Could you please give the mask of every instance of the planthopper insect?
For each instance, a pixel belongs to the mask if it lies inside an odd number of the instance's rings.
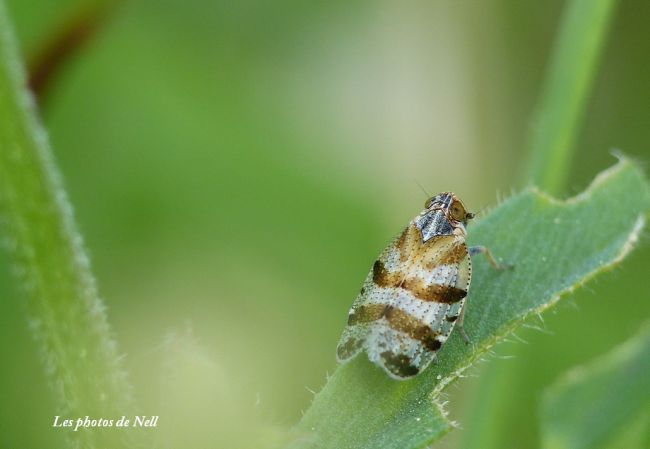
[[[348,321],[337,348],[337,358],[339,362],[347,361],[364,349],[370,361],[380,366],[393,378],[403,380],[417,375],[429,365],[456,325],[468,342],[463,326],[464,307],[471,279],[471,255],[484,253],[496,269],[506,268],[497,262],[487,248],[480,246],[468,248],[466,244],[467,222],[474,217],[453,192],[443,192],[427,200],[425,208],[381,254],[374,264],[349,312]]]

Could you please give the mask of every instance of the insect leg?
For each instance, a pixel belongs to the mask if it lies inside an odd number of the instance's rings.
[[[464,318],[465,312],[467,305],[467,300],[466,298],[465,302],[462,307],[458,318],[456,322],[456,326],[459,330],[466,344],[469,344],[470,342],[469,336],[467,334],[464,328]]]
[[[474,246],[469,248],[469,252],[470,256],[473,256],[480,253],[485,254],[485,255],[490,263],[495,269],[500,270],[513,268],[513,264],[501,264],[496,260],[491,251],[487,247],[483,246]]]

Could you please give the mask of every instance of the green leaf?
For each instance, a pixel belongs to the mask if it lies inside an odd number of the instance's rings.
[[[38,344],[49,380],[57,396],[60,409],[52,411],[52,421],[57,414],[63,419],[84,417],[114,419],[133,413],[130,389],[106,319],[105,307],[98,295],[81,237],[76,228],[71,208],[55,165],[45,133],[36,117],[31,97],[25,87],[25,78],[3,2],[0,1],[0,226],[16,277],[26,296],[30,328]],[[75,447],[126,447],[134,433],[95,428],[76,431],[60,429],[72,438]]]
[[[584,366],[571,370],[545,392],[541,416],[542,422],[543,449],[599,449],[621,447],[646,447],[650,436],[650,346],[650,323],[634,337],[600,358]]]
[[[570,172],[570,163],[576,148],[575,141],[593,82],[614,10],[616,0],[571,0],[567,4],[542,92],[536,111],[528,142],[529,164],[526,182],[532,181],[551,194],[560,194],[564,188]]]
[[[440,392],[486,353],[488,349],[524,322],[555,304],[563,294],[569,293],[588,279],[621,261],[634,245],[643,226],[650,201],[648,185],[640,169],[629,160],[623,158],[615,166],[600,174],[585,192],[567,201],[559,201],[531,188],[505,201],[469,229],[470,245],[485,244],[503,260],[514,263],[515,270],[496,271],[482,258],[475,259],[464,327],[472,340],[468,346],[455,331],[439,353],[439,361],[414,379],[400,382],[391,379],[381,370],[369,362],[363,353],[335,371],[295,429],[296,439],[289,448],[421,448],[440,438],[452,428],[442,412]]]
[[[564,193],[571,173],[572,160],[578,148],[576,142],[598,70],[599,61],[604,53],[611,22],[616,10],[617,0],[569,0],[564,6],[559,31],[556,36],[548,68],[527,139],[528,167],[523,173],[525,183],[533,183],[549,193],[556,195]],[[506,416],[509,403],[521,405],[521,397],[509,394],[513,384],[520,382],[521,361],[509,366],[491,364],[483,367],[480,382],[476,389],[478,394],[464,423],[462,447],[503,448],[504,428],[509,421]],[[514,351],[524,351],[522,347]]]

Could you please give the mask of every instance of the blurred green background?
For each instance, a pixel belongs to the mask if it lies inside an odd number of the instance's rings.
[[[147,414],[162,415],[156,437],[172,447],[245,447],[248,433],[275,434],[295,423],[335,366],[334,349],[348,309],[377,253],[421,207],[425,197],[418,183],[431,193],[452,189],[478,212],[520,187],[525,142],[564,1],[350,2],[143,0],[117,4],[91,39],[64,65],[41,100],[43,118],[91,257],[102,295],[140,407]],[[587,286],[545,318],[544,333],[529,329],[517,333],[530,344],[504,343],[494,350],[499,357],[469,371],[471,376],[448,389],[451,417],[463,426],[439,443],[444,448],[517,448],[538,446],[538,401],[542,389],[568,368],[603,353],[633,334],[650,314],[650,295],[643,282],[650,267],[649,248],[643,244],[622,266]],[[644,161],[650,156],[650,31],[647,26],[650,2],[620,2],[581,131],[568,195],[579,192],[596,173],[615,162],[608,150],[617,148]],[[3,254],[0,276],[0,347],[4,367],[0,372],[0,447],[45,448],[64,446],[62,432],[49,430],[56,408]],[[31,62],[74,18],[103,4],[98,0],[8,0],[24,59]]]

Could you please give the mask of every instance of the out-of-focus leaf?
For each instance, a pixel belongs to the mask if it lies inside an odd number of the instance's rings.
[[[569,177],[571,160],[576,148],[574,144],[597,69],[599,61],[616,4],[616,0],[572,0],[567,3],[543,90],[536,112],[535,125],[531,130],[529,141],[530,166],[526,173],[535,183],[546,191],[554,195],[561,193]]]
[[[542,408],[542,436],[544,449],[597,449],[626,447],[631,449],[646,447],[650,429],[650,325],[646,325],[639,334],[604,356],[585,366],[578,367],[570,371],[546,391]]]
[[[369,362],[363,354],[337,369],[296,428],[296,439],[290,448],[421,448],[440,438],[451,428],[440,405],[440,392],[482,356],[492,346],[525,321],[554,305],[563,294],[570,292],[590,278],[621,261],[634,245],[644,224],[650,200],[647,182],[638,167],[628,159],[621,159],[617,165],[599,175],[585,192],[566,201],[559,201],[531,188],[505,201],[469,229],[470,243],[488,245],[498,256],[516,265],[513,271],[494,271],[485,260],[475,260],[465,323],[472,345],[465,345],[456,331],[439,353],[439,362],[412,380],[399,382],[391,379],[381,370]]]

